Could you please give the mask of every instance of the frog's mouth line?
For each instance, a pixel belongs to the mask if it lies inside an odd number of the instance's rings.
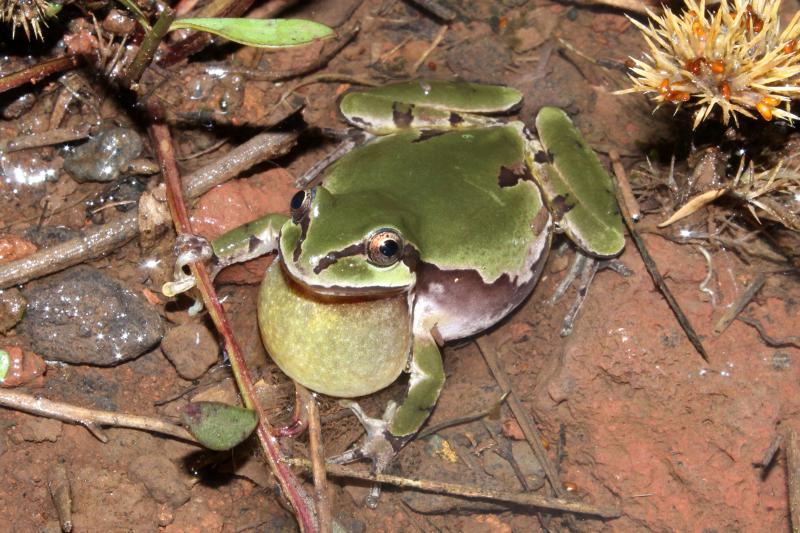
[[[328,286],[310,283],[305,280],[294,272],[292,268],[286,261],[282,261],[282,267],[287,277],[308,292],[338,299],[354,299],[358,300],[373,299],[379,299],[392,296],[410,291],[414,284],[395,288],[390,288],[378,286],[349,287],[333,285]]]

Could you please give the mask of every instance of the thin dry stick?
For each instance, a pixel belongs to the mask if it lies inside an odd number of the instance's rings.
[[[603,5],[642,14],[646,14],[648,7],[640,0],[588,0],[588,4]]]
[[[800,450],[798,449],[797,434],[793,429],[789,429],[786,449],[787,463],[787,482],[789,490],[789,498],[791,525],[793,533],[800,533]]]
[[[467,498],[487,500],[554,511],[596,516],[603,518],[617,518],[621,514],[618,508],[591,505],[559,498],[554,498],[525,493],[515,493],[483,489],[457,484],[425,480],[419,480],[384,474],[372,474],[365,472],[357,471],[343,465],[327,464],[326,471],[333,476],[359,479],[388,484],[400,487]],[[285,461],[290,465],[303,467],[307,469],[311,469],[311,463],[305,459],[292,458]]]
[[[75,68],[80,63],[80,56],[70,55],[66,55],[44,61],[23,69],[4,76],[0,77],[0,93],[1,93],[28,83],[35,84],[50,75]]]
[[[23,258],[0,265],[0,289],[23,283],[31,280],[101,256],[118,248],[132,239],[139,233],[137,209],[124,214],[112,222],[94,227],[86,231],[79,237],[54,246],[42,249]],[[287,153],[296,143],[297,135],[293,133],[265,133],[257,135],[213,163],[194,172],[186,177],[185,194],[191,198],[197,197],[219,184],[234,177],[243,171],[263,161]]]
[[[611,161],[615,173],[617,177],[621,195],[627,209],[630,214],[631,218],[634,222],[638,222],[642,217],[639,205],[634,195],[626,173],[617,152],[614,152],[615,156]]]
[[[35,415],[83,425],[93,433],[101,442],[107,442],[107,438],[95,431],[96,426],[108,426],[130,428],[163,434],[178,438],[196,444],[196,439],[184,428],[175,424],[153,417],[116,412],[84,408],[61,402],[52,401],[42,397],[11,390],[0,389],[0,405]]]
[[[320,417],[316,398],[307,389],[296,383],[296,391],[302,395],[308,420],[309,444],[315,493],[316,507],[319,524],[320,533],[332,533],[332,517],[329,498],[325,466],[324,448],[322,442]]]
[[[72,500],[71,489],[66,468],[62,462],[64,460],[59,458],[48,471],[48,488],[55,507],[61,529],[65,533],[69,533],[73,530],[72,514]]]
[[[507,395],[507,403],[518,422],[528,442],[544,470],[547,478],[554,492],[558,497],[562,498],[568,494],[562,484],[560,478],[543,445],[543,436],[531,419],[528,413],[522,406],[513,390],[506,374],[499,365],[494,348],[485,337],[479,337],[475,342],[503,393]]]
[[[6,152],[10,152],[70,142],[83,139],[89,136],[88,129],[78,131],[71,128],[56,128],[44,132],[25,135],[21,135],[7,141],[7,143],[0,143],[0,149]]]
[[[460,425],[479,420],[496,412],[499,413],[500,406],[506,401],[508,395],[504,393],[499,399],[488,408],[482,410],[474,413],[452,419],[427,427],[415,436],[415,440],[420,440],[426,437],[434,434],[449,427]]]
[[[741,315],[737,317],[738,320],[755,328],[764,342],[771,347],[787,347],[792,346],[800,349],[800,337],[793,336],[782,338],[776,338],[769,335],[761,323],[757,320],[751,317]]]
[[[614,178],[615,192],[622,216],[629,233],[654,283],[664,297],[673,313],[690,341],[696,350],[706,362],[710,361],[708,355],[699,337],[663,279],[655,262],[650,255],[635,226],[624,199],[621,194],[620,179],[616,173],[626,174],[621,164],[619,153],[615,150],[610,150],[609,154],[614,170]]]
[[[727,310],[715,325],[713,331],[715,335],[719,335],[725,331],[763,286],[766,280],[766,276],[763,272],[759,272],[757,276],[736,300],[731,304]]]
[[[440,43],[443,39],[449,27],[445,25],[441,27],[432,41],[430,45],[423,53],[420,57],[413,65],[410,72],[412,76],[416,74],[418,70],[427,58],[435,49]]]

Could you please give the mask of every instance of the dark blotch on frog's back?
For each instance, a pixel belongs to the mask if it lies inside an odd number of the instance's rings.
[[[403,129],[410,127],[413,121],[414,117],[413,111],[415,107],[411,104],[407,104],[399,102],[393,102],[392,107],[392,116],[394,124],[399,128]]]
[[[560,220],[571,210],[575,207],[575,204],[568,199],[568,195],[557,195],[552,201],[550,206],[553,217],[556,221]]]
[[[449,116],[449,122],[451,126],[456,126],[464,121],[463,117],[457,113],[453,112],[451,112]]]
[[[415,143],[423,142],[428,140],[442,135],[448,132],[445,130],[422,130],[417,138],[410,142]]]
[[[533,176],[531,173],[529,168],[524,163],[520,162],[510,167],[501,166],[498,178],[498,185],[501,187],[512,187],[522,180],[526,180],[533,181]]]
[[[548,151],[541,150],[534,153],[534,161],[537,163],[543,164],[547,163],[552,164],[554,159],[553,154]]]

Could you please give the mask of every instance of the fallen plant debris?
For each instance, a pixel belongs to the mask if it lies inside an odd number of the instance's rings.
[[[695,107],[693,125],[695,129],[718,108],[721,112],[721,121],[727,125],[731,119],[738,124],[737,114],[753,118],[758,115],[768,122],[774,118],[790,122],[799,118],[789,109],[790,101],[799,94],[800,55],[797,48],[800,37],[800,11],[784,30],[780,30],[780,0],[722,0],[713,12],[707,8],[705,0],[684,0],[684,8],[679,15],[665,7],[661,16],[648,9],[649,24],[644,24],[633,18],[628,19],[641,31],[649,49],[641,58],[633,56],[630,79],[633,86],[617,93],[646,93],[660,107],[666,104]]]

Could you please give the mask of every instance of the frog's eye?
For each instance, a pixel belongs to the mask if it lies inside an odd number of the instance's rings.
[[[297,192],[292,198],[290,202],[291,215],[294,222],[297,222],[305,215],[309,208],[314,195],[314,189],[309,190],[302,190]]]
[[[366,240],[366,253],[369,261],[377,266],[387,267],[397,262],[401,259],[403,252],[403,241],[401,236],[397,231],[390,229],[383,229],[375,232]]]

